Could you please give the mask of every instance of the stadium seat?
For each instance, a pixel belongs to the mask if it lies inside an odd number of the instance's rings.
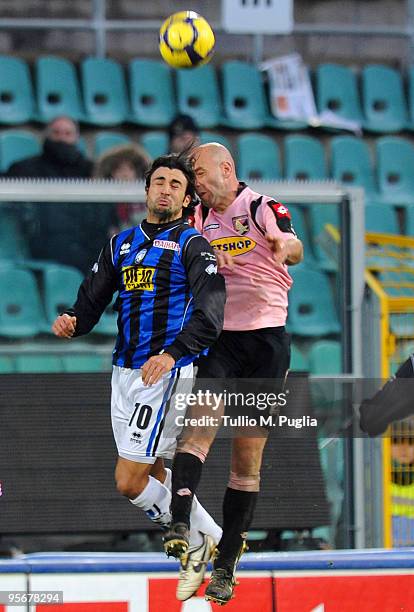
[[[414,128],[414,66],[411,66],[408,70],[408,110],[409,118],[408,129],[413,130]]]
[[[309,351],[308,356],[311,374],[318,375],[334,375],[342,373],[342,367],[341,363],[342,359],[341,352],[341,346],[340,342],[332,340],[322,340],[313,343]]]
[[[225,61],[221,67],[224,115],[221,119],[222,125],[241,130],[256,129],[262,129],[269,121],[269,117],[267,109],[264,88],[261,75],[258,69],[254,66],[245,62],[237,61]]]
[[[288,208],[290,212],[293,228],[303,245],[304,255],[304,259],[302,263],[297,265],[304,265],[307,267],[317,267],[318,263],[315,258],[310,242],[305,219],[305,213],[299,205],[289,204]]]
[[[363,139],[352,136],[338,136],[331,139],[331,162],[332,166],[331,170],[332,178],[349,186],[359,186],[364,188],[368,200],[372,197],[378,198],[378,192],[375,181],[374,170],[373,164],[367,143]]]
[[[275,140],[269,136],[261,134],[250,133],[239,136],[237,142],[237,165],[239,177],[243,180],[276,180],[281,177],[279,148]]]
[[[349,68],[342,65],[327,63],[318,66],[316,72],[316,101],[319,114],[327,110],[345,119],[355,121],[361,124],[363,120],[362,112],[358,92],[357,80],[353,71]]]
[[[380,192],[383,199],[390,203],[399,204],[414,203],[414,147],[412,143],[405,139],[397,137],[382,137],[377,140],[376,147],[377,170]]]
[[[288,329],[290,333],[306,337],[316,337],[340,333],[340,323],[335,309],[332,292],[327,276],[323,272],[303,267],[297,269],[291,268],[290,272],[294,281],[290,291],[288,325]]]
[[[45,309],[47,322],[49,327],[58,315],[67,308],[73,305],[75,301],[79,287],[83,279],[82,273],[76,269],[68,266],[51,265],[44,268],[41,276],[42,280]]]
[[[151,131],[142,135],[140,139],[141,144],[152,159],[156,158],[167,153],[169,149],[169,140],[168,136],[166,132],[158,131]]]
[[[385,133],[398,132],[406,128],[408,124],[407,106],[404,95],[402,80],[400,73],[392,68],[386,66],[373,64],[364,67],[362,71],[362,87],[363,109],[365,117],[363,127],[367,130],[379,133]]]
[[[0,356],[0,373],[2,374],[15,372],[15,368],[14,359],[9,356],[4,355]]]
[[[0,267],[0,336],[20,338],[34,336],[44,330],[46,325],[42,309],[38,290],[34,276],[29,270],[18,268],[4,267]]]
[[[335,252],[331,251],[332,242],[326,243],[328,236],[325,225],[330,224],[339,230],[340,226],[340,220],[338,206],[329,204],[317,204],[312,204],[307,207],[309,217],[310,231],[312,242],[313,251],[315,255],[318,267],[323,270],[328,271],[333,271],[337,270],[337,262],[335,256]]]
[[[30,255],[27,241],[24,236],[20,223],[20,217],[21,209],[17,203],[9,205],[5,203],[1,203],[0,208],[0,259],[13,261],[25,258]]]
[[[171,71],[166,64],[160,61],[151,59],[133,59],[129,65],[129,81],[131,108],[131,119],[134,123],[148,127],[167,127],[177,113],[172,81]]]
[[[327,178],[325,155],[323,144],[315,138],[308,136],[293,135],[295,136],[288,136],[284,139],[285,165],[285,178],[293,180],[322,180]]]
[[[112,59],[106,58],[89,57],[81,62],[81,73],[82,87],[85,110],[85,120],[92,125],[105,126],[120,124],[129,118],[129,113],[127,91],[121,65]]]
[[[124,134],[120,133],[108,132],[100,132],[95,135],[94,142],[94,157],[96,158],[109,149],[115,147],[131,143],[131,139]]]
[[[34,116],[34,100],[33,89],[28,66],[25,61],[15,57],[4,56],[0,56],[0,123],[11,125],[24,123],[32,120]]]
[[[41,146],[37,137],[31,132],[27,130],[8,130],[0,134],[0,172],[6,172],[11,165],[16,162],[29,157],[34,156],[39,154],[41,150]]]
[[[54,57],[51,56],[38,58],[35,64],[35,77],[37,104],[37,120],[47,123],[56,117],[64,115],[72,118],[77,121],[83,120],[84,116],[79,85],[74,65],[69,61],[62,57]]]
[[[307,358],[298,347],[292,343],[291,348],[290,371],[309,371],[309,363]]]
[[[405,233],[407,236],[414,237],[414,206],[408,206],[405,211]]]
[[[96,354],[85,354],[81,353],[77,354],[67,354],[62,356],[63,371],[68,372],[91,372],[110,371],[111,367],[110,359],[110,351],[109,353],[109,357]]]
[[[61,372],[63,369],[63,365],[60,357],[56,355],[40,353],[36,354],[20,354],[15,357],[15,368],[17,372],[38,373],[52,373]]]
[[[200,133],[200,144],[204,144],[212,142],[216,142],[221,144],[227,148],[232,153],[232,147],[231,143],[228,138],[227,138],[218,132],[204,131],[202,130]]]
[[[105,310],[96,326],[94,327],[93,332],[94,333],[112,337],[115,338],[117,331],[117,321],[118,313],[112,309],[117,298],[114,298],[109,306]]]
[[[191,116],[197,123],[200,128],[210,128],[214,127],[220,123],[221,115],[221,103],[216,73],[213,66],[210,64],[191,70],[176,70],[177,105],[179,113]]]
[[[365,207],[365,228],[367,232],[394,234],[401,234],[399,227],[396,212],[393,207],[382,204],[369,203]]]

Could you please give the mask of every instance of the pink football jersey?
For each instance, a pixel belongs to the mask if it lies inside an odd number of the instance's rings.
[[[288,295],[292,282],[286,265],[276,264],[264,234],[288,240],[296,235],[290,230],[290,213],[286,207],[268,197],[255,192],[248,187],[244,187],[229,207],[222,214],[210,209],[203,223],[201,205],[196,209],[195,226],[209,241],[214,249],[230,253],[236,260],[232,269],[225,267],[219,270],[225,276],[227,297],[225,309],[224,329],[234,331],[251,330],[285,325],[287,315]],[[280,227],[288,229],[283,232]]]

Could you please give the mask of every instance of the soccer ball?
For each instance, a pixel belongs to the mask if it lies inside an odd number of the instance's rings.
[[[159,42],[159,47],[161,55],[166,62],[173,67],[178,68],[192,68],[206,63],[211,59],[215,42],[214,34],[210,26],[206,20],[194,11],[182,11],[174,14],[164,21],[160,29]]]

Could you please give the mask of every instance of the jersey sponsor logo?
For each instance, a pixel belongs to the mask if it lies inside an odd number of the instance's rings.
[[[240,215],[242,216],[237,216],[232,218],[233,227],[235,231],[242,235],[246,234],[249,230],[250,229],[248,215]]]
[[[142,262],[145,257],[147,253],[147,249],[142,249],[142,250],[138,252],[134,260],[136,264],[138,264]]]
[[[137,290],[144,291],[153,291],[154,289],[153,279],[155,272],[155,267],[145,267],[129,266],[122,269],[123,281],[126,291],[133,291]]]
[[[211,223],[203,228],[203,231],[207,231],[220,228],[220,224],[218,223]]]
[[[236,256],[244,254],[254,249],[257,243],[252,239],[250,238],[246,238],[231,236],[227,237],[218,239],[212,241],[211,245],[214,249],[225,252],[229,252],[232,256]]]
[[[173,241],[155,239],[153,243],[153,247],[160,248],[169,250],[173,250],[179,253],[180,251],[180,245],[177,243]]]
[[[205,270],[206,273],[210,275],[217,274],[217,265],[213,264],[210,264]]]
[[[287,207],[280,203],[273,201],[269,201],[268,205],[269,204],[273,210],[277,218],[283,218],[283,217],[291,219],[291,216],[289,211]]]

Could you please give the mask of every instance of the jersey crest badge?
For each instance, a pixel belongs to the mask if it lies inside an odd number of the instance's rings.
[[[141,263],[145,257],[147,253],[147,249],[142,249],[142,250],[138,252],[135,258],[134,262],[137,264]]]
[[[241,235],[245,235],[250,230],[248,215],[240,215],[242,216],[237,216],[232,218],[233,227],[236,232]]]

